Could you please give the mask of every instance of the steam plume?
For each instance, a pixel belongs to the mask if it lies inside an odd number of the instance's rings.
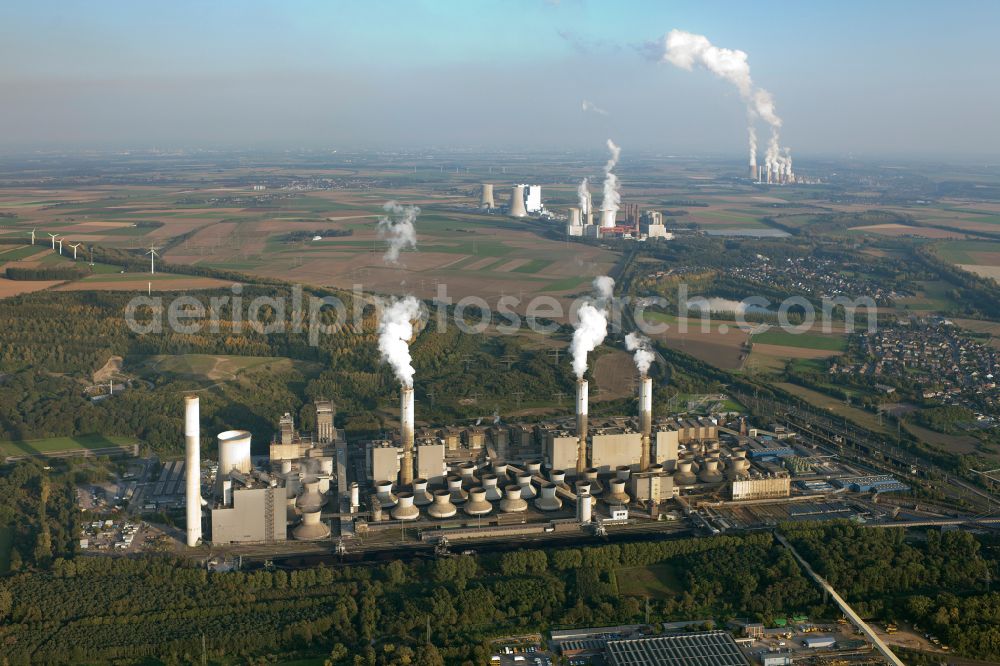
[[[750,164],[756,164],[757,140],[752,124],[756,118],[761,118],[771,128],[771,137],[766,158],[768,165],[779,171],[787,164],[787,170],[790,174],[790,161],[782,153],[779,136],[782,120],[776,113],[774,100],[770,92],[754,85],[751,77],[747,52],[716,47],[705,36],[674,29],[667,33],[663,41],[664,48],[661,60],[683,69],[690,71],[697,65],[734,85],[747,107],[750,124],[749,133]]]
[[[383,208],[389,214],[379,218],[377,225],[377,232],[379,240],[386,240],[388,246],[383,258],[388,263],[397,264],[400,253],[403,249],[416,249],[417,243],[415,221],[421,210],[415,206],[404,206],[395,201],[388,201]]]
[[[414,372],[409,344],[414,334],[414,322],[420,318],[420,303],[414,296],[406,296],[405,298],[393,300],[384,308],[378,327],[378,347],[383,360],[391,365],[397,378],[404,388],[412,388]]]
[[[584,112],[592,112],[606,116],[610,114],[604,109],[599,107],[588,100],[583,100],[581,104],[581,110]]]
[[[611,155],[604,168],[605,177],[603,185],[602,214],[602,226],[606,227],[613,226],[620,204],[619,182],[617,176],[612,172],[620,157],[620,148],[609,138],[606,143]]]
[[[607,334],[607,323],[608,307],[612,295],[614,280],[607,276],[598,276],[592,284],[597,297],[596,301],[584,303],[579,309],[577,315],[579,321],[573,335],[570,352],[572,357],[572,365],[575,374],[579,380],[584,377],[587,367],[587,355],[603,342]]]
[[[649,339],[642,335],[634,332],[628,334],[625,339],[627,349],[634,352],[634,362],[641,375],[646,376],[654,359],[654,355],[650,348],[650,343]]]
[[[585,216],[589,211],[589,180],[585,177],[578,186],[577,191],[579,207],[581,208],[581,213]]]

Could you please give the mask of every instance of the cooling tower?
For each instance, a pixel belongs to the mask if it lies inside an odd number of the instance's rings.
[[[679,486],[688,485],[693,485],[696,481],[696,477],[692,470],[692,461],[678,461],[674,477],[674,483]]]
[[[414,393],[412,387],[403,387],[401,391],[401,444],[403,451],[401,467],[399,478],[401,487],[408,488],[412,486],[413,478],[414,416]]]
[[[492,464],[493,471],[497,478],[498,482],[498,487],[502,489],[504,487],[508,484],[507,466],[506,462],[498,461],[494,461]]]
[[[223,478],[233,470],[246,474],[252,471],[251,452],[251,433],[243,430],[231,430],[223,432],[218,435],[219,461],[218,478]]]
[[[707,483],[713,483],[721,481],[723,478],[720,468],[720,460],[717,458],[706,458],[698,475],[701,481]]]
[[[615,227],[616,225],[617,211],[612,209],[601,209],[601,227],[606,229]]]
[[[455,476],[448,476],[447,478],[448,490],[451,496],[451,502],[455,504],[461,504],[468,500],[468,494],[462,487],[462,481],[461,477]]]
[[[749,176],[751,180],[756,180],[758,171],[756,163],[750,163],[749,168]]]
[[[581,210],[577,207],[571,207],[569,210],[569,226],[581,226],[582,224]]]
[[[614,505],[621,504],[627,505],[631,500],[625,490],[626,481],[619,479],[614,479],[610,481],[610,488],[609,492],[605,494],[603,498],[606,503]]]
[[[428,505],[434,500],[427,490],[428,484],[428,480],[421,478],[416,478],[413,483],[413,488],[414,504],[419,507]]]
[[[630,466],[626,465],[621,465],[616,467],[615,474],[615,478],[625,481],[629,479],[631,472]]]
[[[521,497],[528,499],[534,498],[536,494],[532,482],[532,474],[525,472],[517,475],[517,484],[520,488]]]
[[[493,184],[489,183],[483,183],[481,194],[480,207],[486,209],[491,209],[495,208],[493,192]]]
[[[394,507],[397,503],[397,498],[392,492],[392,481],[384,480],[376,482],[376,494],[382,509],[388,509]]]
[[[290,525],[295,524],[299,521],[300,513],[296,507],[296,498],[292,497],[286,498],[286,522]]]
[[[588,424],[588,382],[584,379],[578,379],[577,384],[576,411],[577,423],[578,453],[576,469],[578,478],[583,472],[587,467],[587,441],[586,443]]]
[[[527,217],[527,212],[525,207],[524,194],[525,185],[515,185],[512,189],[510,205],[508,214],[511,216],[520,218]]]
[[[304,492],[297,498],[296,503],[297,508],[304,514],[310,512],[320,510],[325,503],[325,497],[320,493],[319,486],[319,480],[315,477],[306,477],[303,481]]]
[[[560,485],[565,486],[565,480],[566,472],[561,469],[552,469],[549,474],[550,481],[554,484],[558,486]]]
[[[493,474],[487,474],[482,475],[482,486],[486,492],[486,498],[491,501],[501,500],[503,496],[498,487],[498,478]]]
[[[462,486],[467,489],[481,485],[475,475],[476,465],[471,462],[466,462],[459,465],[458,469],[462,482]]]
[[[419,519],[419,509],[414,504],[414,494],[408,491],[402,491],[397,494],[398,505],[391,510],[391,517],[395,520],[409,521]]]
[[[484,489],[480,487],[476,487],[469,491],[469,501],[464,505],[463,509],[469,516],[482,516],[488,514],[492,511],[492,505],[486,499],[486,494]]]
[[[727,475],[731,478],[737,478],[747,474],[750,464],[746,457],[746,451],[742,449],[734,449],[728,465]]]
[[[541,474],[542,460],[532,460],[527,462],[527,472],[534,476],[540,476]]]
[[[357,511],[360,505],[360,493],[359,486],[356,482],[352,482],[350,486],[350,503],[351,511],[353,512]]]
[[[292,471],[292,464],[291,460],[283,460],[281,463],[281,474],[286,475]]]
[[[540,496],[534,501],[535,507],[542,511],[555,511],[562,508],[562,501],[556,495],[557,487],[555,483],[547,482],[541,486],[540,492]]]
[[[514,486],[510,486],[505,489],[505,497],[499,502],[499,507],[502,512],[511,513],[525,512],[528,507],[527,501],[522,498],[521,488]]]
[[[291,531],[293,536],[296,540],[318,540],[328,538],[331,533],[329,527],[321,521],[321,514],[319,510],[304,513],[302,517],[302,523]]]
[[[457,508],[451,501],[451,493],[447,490],[434,490],[433,497],[433,501],[427,511],[431,517],[440,519],[453,517],[457,513]]]
[[[603,493],[604,488],[598,478],[598,468],[587,468],[584,472],[583,476],[586,482],[590,484],[590,493],[593,495],[599,495]]]
[[[651,460],[651,433],[652,411],[652,379],[644,374],[640,379],[640,422],[641,444],[640,471],[648,471]]]
[[[588,492],[580,492],[577,496],[577,521],[582,524],[587,524],[591,522],[592,512],[592,499]]]
[[[185,490],[186,512],[186,542],[189,547],[195,547],[202,537],[201,525],[200,456],[200,405],[198,396],[185,396]]]

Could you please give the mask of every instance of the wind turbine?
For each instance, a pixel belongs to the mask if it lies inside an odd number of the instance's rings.
[[[55,244],[56,239],[59,235],[60,234],[56,234],[48,233],[52,241],[52,248],[53,252],[56,249]]]
[[[82,244],[83,243],[79,243],[75,244],[70,244],[69,247],[73,249],[73,256],[74,262],[77,258],[77,250]]]
[[[155,247],[151,245],[149,251],[145,254],[149,254],[151,258],[151,274],[155,274],[155,258],[158,254]]]
[[[62,255],[62,248],[63,240],[65,239],[59,238],[59,239],[55,241],[57,242],[59,247],[58,250],[60,255]]]
[[[35,244],[36,230],[38,229],[32,229],[31,234],[31,244],[33,245]]]

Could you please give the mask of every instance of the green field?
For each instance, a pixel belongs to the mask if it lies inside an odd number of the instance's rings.
[[[752,342],[762,344],[837,352],[843,351],[847,345],[845,336],[814,333],[797,334],[777,329],[773,329],[753,336]]]
[[[669,564],[657,564],[648,566],[622,569],[615,572],[616,583],[620,594],[630,596],[649,596],[657,598],[674,597],[683,592],[683,586],[673,566]]]
[[[7,456],[34,455],[86,449],[90,450],[118,446],[130,445],[137,443],[137,439],[130,437],[105,436],[94,434],[71,437],[56,437],[36,440],[0,441],[0,455]]]
[[[976,264],[981,263],[968,253],[1000,253],[1000,243],[995,243],[980,240],[974,241],[955,240],[942,242],[935,245],[935,252],[944,260],[957,264]]]
[[[0,264],[7,262],[19,260],[32,256],[47,249],[37,245],[33,246],[29,245],[12,247],[11,249],[0,251]]]

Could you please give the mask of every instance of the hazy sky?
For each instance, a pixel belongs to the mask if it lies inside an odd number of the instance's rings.
[[[302,147],[331,148],[454,147],[599,149],[610,136],[626,150],[742,155],[745,144],[745,108],[731,87],[703,71],[687,72],[643,58],[641,46],[675,28],[705,34],[715,45],[747,51],[755,83],[771,91],[784,121],[783,141],[797,154],[1000,156],[1000,2],[838,1],[641,2],[516,0],[312,2],[108,1],[6,0],[0,8],[0,149],[79,147]],[[584,98],[609,112],[606,116],[580,110]]]

